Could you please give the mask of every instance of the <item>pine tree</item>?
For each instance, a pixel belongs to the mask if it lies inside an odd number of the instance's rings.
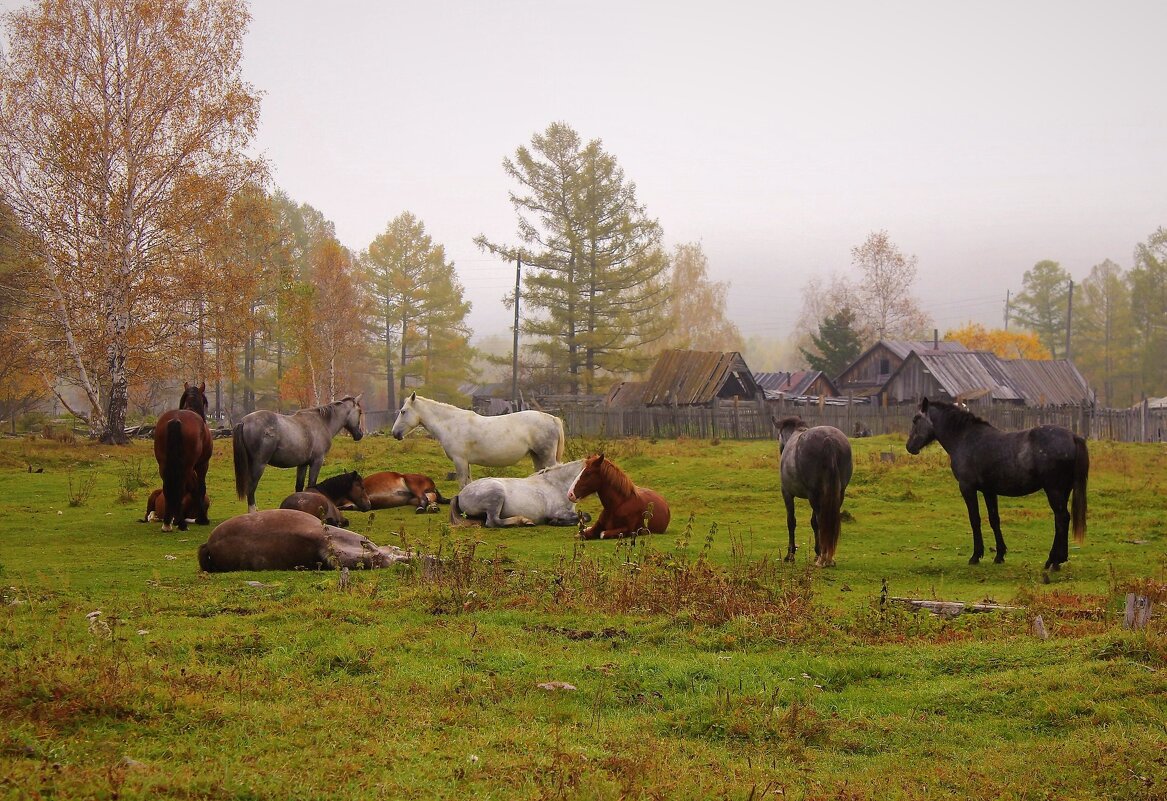
[[[812,334],[811,339],[817,353],[800,347],[800,352],[812,369],[821,371],[831,378],[838,376],[859,354],[861,349],[860,338],[854,327],[854,314],[849,308],[845,308],[826,318],[820,323],[817,335]]]
[[[577,133],[564,123],[552,123],[543,134],[533,135],[530,148],[519,147],[513,160],[504,159],[504,169],[521,187],[510,195],[518,216],[520,246],[496,244],[481,236],[476,240],[481,248],[510,260],[521,258],[525,268],[523,331],[537,338],[529,347],[551,371],[566,376],[566,387],[574,394],[595,391],[600,373],[619,374],[644,369],[653,357],[646,348],[667,332],[669,288],[665,280],[668,259],[660,246],[661,228],[636,200],[635,185],[627,181],[614,156],[605,152],[599,139],[583,145]]]
[[[409,212],[404,212],[388,223],[385,231],[376,237],[367,250],[364,261],[373,285],[384,352],[389,408],[395,409],[406,390],[419,388],[438,399],[457,400],[457,385],[469,374],[473,351],[469,344],[470,331],[465,321],[472,304],[464,299],[464,290],[455,273],[453,263],[446,260],[444,247],[433,242],[421,221]]]
[[[1023,290],[1015,298],[1010,311],[1011,319],[1035,333],[1056,359],[1064,356],[1064,349],[1070,277],[1056,261],[1044,260],[1036,263],[1033,268],[1025,272],[1023,279]]]

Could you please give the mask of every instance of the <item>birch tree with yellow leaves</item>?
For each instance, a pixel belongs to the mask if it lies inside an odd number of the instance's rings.
[[[21,263],[28,265],[24,304],[36,314],[28,329],[45,357],[42,380],[65,400],[61,387],[75,386],[85,403],[73,410],[103,442],[123,442],[129,382],[151,358],[176,347],[198,347],[198,342],[181,342],[189,327],[188,281],[201,223],[218,215],[236,192],[262,174],[262,165],[244,154],[258,124],[259,95],[241,76],[242,45],[250,15],[241,0],[42,0],[2,16],[9,47],[0,60],[0,191],[25,235],[20,238]],[[165,360],[153,360],[148,369],[165,370]]]

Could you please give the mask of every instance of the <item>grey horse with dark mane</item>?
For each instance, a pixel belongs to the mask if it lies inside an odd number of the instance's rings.
[[[289,415],[263,410],[249,413],[232,429],[237,497],[247,499],[249,512],[256,510],[255,490],[267,464],[284,468],[296,467],[296,492],[304,491],[306,474],[308,487],[314,487],[325,456],[331,447],[333,437],[343,428],[358,442],[364,435],[364,411],[358,395],[346,397],[328,404],[298,411]]]
[[[795,536],[796,521],[794,497],[807,498],[812,509],[811,526],[814,533],[816,566],[833,566],[841,527],[841,510],[846,489],[853,472],[852,453],[848,439],[842,431],[830,426],[809,427],[800,417],[788,417],[776,422],[779,437],[781,489],[786,509],[789,535],[789,546],[785,561],[793,561],[796,549]]]

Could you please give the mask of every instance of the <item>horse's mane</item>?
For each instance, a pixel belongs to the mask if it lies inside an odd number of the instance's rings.
[[[636,490],[636,485],[626,474],[609,459],[605,458],[600,464],[601,476],[604,483],[608,485],[621,495],[633,495]]]
[[[359,472],[353,471],[333,476],[317,482],[316,489],[324,488],[324,494],[330,495],[342,493],[347,493],[357,481],[361,479]]]
[[[936,406],[946,413],[948,422],[962,428],[979,424],[994,427],[990,422],[972,412],[965,406],[943,401],[937,401],[929,400],[929,407]]]

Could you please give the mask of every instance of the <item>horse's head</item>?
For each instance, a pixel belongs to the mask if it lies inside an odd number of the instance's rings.
[[[602,452],[588,457],[584,462],[582,470],[569,487],[567,495],[569,501],[576,502],[596,492],[603,483],[603,476],[602,472],[605,465],[605,457]]]
[[[360,394],[354,397],[350,396],[344,398],[336,403],[346,406],[346,411],[343,426],[350,434],[354,441],[359,441],[364,435],[364,412]]]
[[[913,417],[911,429],[906,444],[906,450],[911,454],[917,454],[926,446],[936,439],[936,430],[928,413],[929,407],[929,402],[926,396],[922,400],[918,410]]]
[[[351,480],[351,482],[346,492],[346,498],[358,511],[367,512],[372,509],[371,501],[364,486],[362,478],[358,471],[353,471],[345,476]]]
[[[415,403],[417,394],[413,392],[402,404],[391,430],[392,435],[398,440],[402,440],[405,435],[421,424],[420,416]]]
[[[205,421],[209,407],[209,402],[205,394],[205,381],[197,386],[184,382],[184,390],[180,398],[177,409],[194,411],[199,414]]]
[[[790,416],[780,420],[772,419],[772,421],[777,428],[780,452],[781,454],[787,443],[796,431],[807,429],[806,423],[799,416]]]

